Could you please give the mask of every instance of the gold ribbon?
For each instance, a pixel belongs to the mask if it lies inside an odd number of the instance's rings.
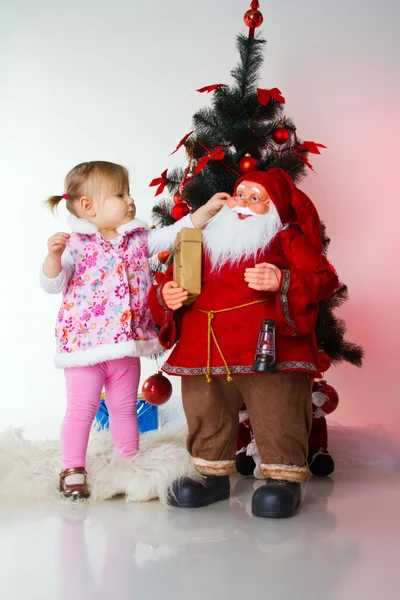
[[[196,311],[208,315],[208,349],[206,377],[208,383],[212,382],[211,371],[211,337],[212,337],[221,357],[226,369],[228,382],[232,382],[232,374],[221,349],[216,337],[212,324],[213,320],[217,314],[236,310],[269,301],[268,299],[263,299],[225,309],[208,311],[196,308],[192,309]]]

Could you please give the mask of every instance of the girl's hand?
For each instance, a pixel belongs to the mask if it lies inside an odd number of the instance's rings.
[[[49,238],[48,243],[48,254],[49,258],[53,260],[57,260],[61,261],[61,257],[66,247],[66,245],[70,237],[70,235],[66,233],[57,233]]]
[[[226,203],[227,200],[231,199],[231,196],[227,193],[222,192],[214,195],[204,206],[204,208],[209,219],[216,215],[223,207]]]
[[[260,291],[267,291],[274,292],[278,290],[280,286],[282,275],[281,270],[274,265],[267,263],[256,264],[254,268],[249,268],[245,270],[245,280],[250,288]]]
[[[199,208],[196,212],[191,215],[191,219],[193,224],[196,228],[201,228],[213,217],[221,210],[226,203],[231,197],[229,194],[222,192],[216,194],[205,204]]]
[[[176,310],[182,307],[184,302],[188,297],[188,292],[182,288],[178,287],[178,284],[174,281],[168,281],[163,287],[162,291],[162,295],[165,305],[171,310]]]
[[[70,235],[65,233],[56,233],[48,239],[48,254],[43,264],[43,272],[45,276],[51,279],[56,278],[60,273],[62,269],[61,257],[66,247]]]

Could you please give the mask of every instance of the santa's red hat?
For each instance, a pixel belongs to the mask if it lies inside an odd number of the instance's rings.
[[[244,181],[258,183],[264,187],[271,199],[277,210],[283,225],[291,223],[298,223],[307,239],[312,245],[315,251],[322,252],[321,226],[318,213],[314,205],[310,199],[306,194],[296,187],[290,176],[282,168],[273,168],[267,171],[258,171],[244,175],[236,181],[234,192],[236,193],[238,185]]]

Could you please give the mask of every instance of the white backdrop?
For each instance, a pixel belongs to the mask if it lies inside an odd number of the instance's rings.
[[[60,298],[47,296],[38,287],[38,268],[46,253],[46,239],[62,227],[42,204],[47,195],[62,193],[64,176],[71,167],[82,161],[98,159],[120,162],[128,167],[139,217],[148,221],[155,191],[147,185],[167,167],[184,163],[183,153],[168,157],[181,137],[191,129],[191,115],[208,99],[194,90],[207,84],[229,82],[229,72],[236,62],[235,34],[246,30],[241,19],[249,4],[246,0],[205,0],[196,3],[185,0],[112,0],[3,0],[0,4],[1,158],[1,188],[4,220],[1,229],[1,395],[0,430],[9,425],[22,425],[33,435],[57,435],[64,409],[63,374],[52,367],[54,321]],[[313,159],[318,175],[311,174],[303,186],[316,203],[332,238],[330,256],[353,296],[341,313],[349,324],[349,338],[364,344],[368,355],[362,372],[347,365],[329,373],[329,380],[340,391],[341,407],[335,415],[341,423],[379,422],[395,430],[400,428],[397,375],[398,321],[398,261],[397,222],[400,212],[395,176],[397,172],[400,43],[397,29],[400,16],[398,0],[262,0],[263,31],[268,43],[261,87],[279,87],[287,99],[286,113],[296,121],[300,137],[328,145],[322,157]],[[144,378],[154,371],[155,365],[146,360],[143,365]],[[179,380],[174,391],[179,394]]]

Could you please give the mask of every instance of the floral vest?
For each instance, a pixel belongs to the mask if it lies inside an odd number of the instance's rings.
[[[56,366],[63,368],[89,365],[128,356],[148,356],[160,350],[154,323],[149,310],[147,299],[151,283],[151,273],[148,258],[147,235],[145,229],[140,228],[125,232],[117,245],[113,245],[98,233],[88,234],[72,233],[69,240],[67,247],[75,262],[75,271],[67,286],[57,320],[56,328],[57,354],[55,360]]]

